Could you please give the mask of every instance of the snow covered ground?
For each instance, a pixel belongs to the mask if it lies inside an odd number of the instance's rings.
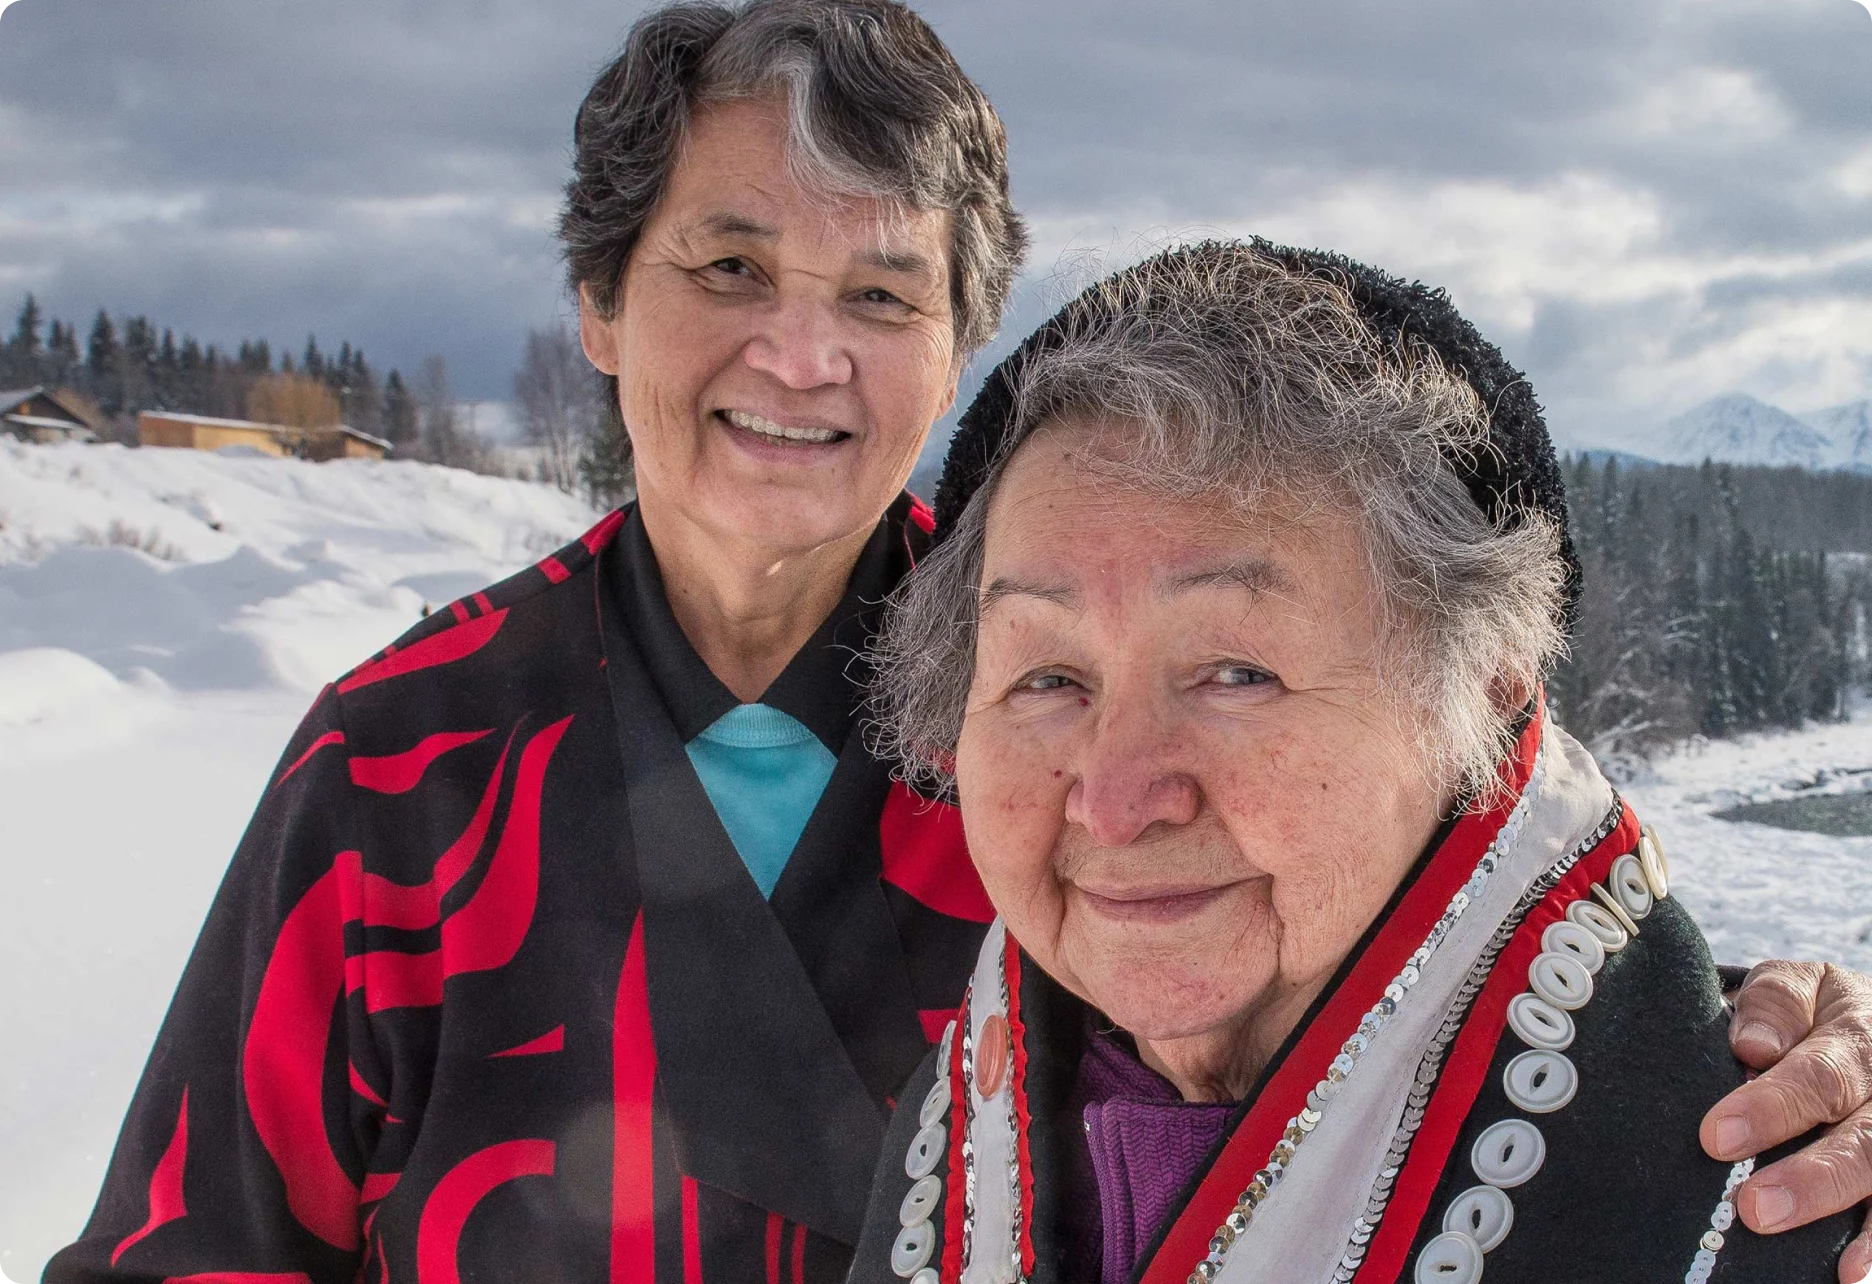
[[[47,1255],[76,1234],[91,1206],[121,1114],[224,865],[289,733],[319,687],[406,630],[422,613],[506,575],[575,537],[597,518],[583,503],[544,487],[405,462],[343,461],[325,464],[119,447],[27,446],[0,436],[0,1037],[0,1276],[34,1282]]]
[[[525,564],[581,532],[597,515],[550,489],[407,463],[305,463],[111,447],[21,446],[0,438],[0,1111],[0,1274],[23,1283],[83,1224],[139,1068],[227,858],[283,743],[316,689],[435,607]],[[1637,770],[1623,788],[1666,841],[1680,894],[1703,922],[1719,959],[1744,963],[1772,953],[1827,957],[1872,970],[1872,838],[1834,838],[1711,819],[1708,813],[1740,802],[1797,796],[1824,771],[1819,791],[1863,786],[1872,767],[1872,706],[1846,725],[1685,749]]]

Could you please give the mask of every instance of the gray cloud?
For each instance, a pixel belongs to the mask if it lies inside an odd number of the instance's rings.
[[[1017,201],[1034,216],[1040,250],[997,352],[1044,313],[1074,275],[1140,254],[1152,237],[1213,230],[1328,245],[1443,285],[1528,369],[1563,437],[1611,441],[1712,393],[1741,388],[1801,409],[1872,392],[1872,20],[1853,0],[1585,0],[1528,7],[1491,0],[1319,0],[1303,6],[1272,0],[933,0],[921,7],[1001,109],[1011,132]],[[577,98],[641,7],[582,0],[340,0],[317,7],[251,0],[19,0],[0,17],[0,303],[33,288],[59,316],[134,310],[214,340],[262,332],[296,347],[308,331],[359,342],[380,362],[411,366],[428,350],[449,354],[465,392],[503,396],[523,331],[563,311],[550,224]]]

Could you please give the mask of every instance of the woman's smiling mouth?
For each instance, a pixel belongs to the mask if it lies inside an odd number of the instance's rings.
[[[824,445],[833,444],[849,439],[852,434],[836,429],[806,425],[785,425],[748,411],[738,410],[723,410],[715,413],[731,426],[753,435],[766,442],[794,445]]]

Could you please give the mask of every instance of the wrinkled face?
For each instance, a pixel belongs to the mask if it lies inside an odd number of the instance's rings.
[[[1440,800],[1398,715],[1381,698],[1382,622],[1360,535],[1345,515],[1269,505],[1230,522],[1219,504],[1157,499],[1099,475],[1095,424],[1046,427],[1021,446],[999,485],[987,526],[976,671],[957,753],[957,777],[968,842],[992,900],[1026,950],[1052,975],[1140,1038],[1179,1039],[1229,1026],[1287,995],[1316,992],[1379,912],[1437,826]]]
[[[958,370],[949,300],[948,215],[808,191],[789,176],[785,148],[787,117],[779,103],[746,100],[699,109],[666,191],[628,260],[616,316],[607,322],[587,303],[580,308],[583,343],[595,366],[619,377],[621,410],[632,441],[639,493],[646,508],[679,515],[720,539],[749,542],[781,556],[870,529],[904,484],[931,425],[953,401]]]

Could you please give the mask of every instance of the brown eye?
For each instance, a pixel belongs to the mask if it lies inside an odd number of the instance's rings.
[[[1059,690],[1073,685],[1072,680],[1061,674],[1042,674],[1026,680],[1020,684],[1021,689],[1038,691]]]
[[[1215,671],[1214,680],[1221,686],[1248,686],[1259,685],[1273,680],[1272,676],[1264,671],[1245,665],[1226,665]]]

